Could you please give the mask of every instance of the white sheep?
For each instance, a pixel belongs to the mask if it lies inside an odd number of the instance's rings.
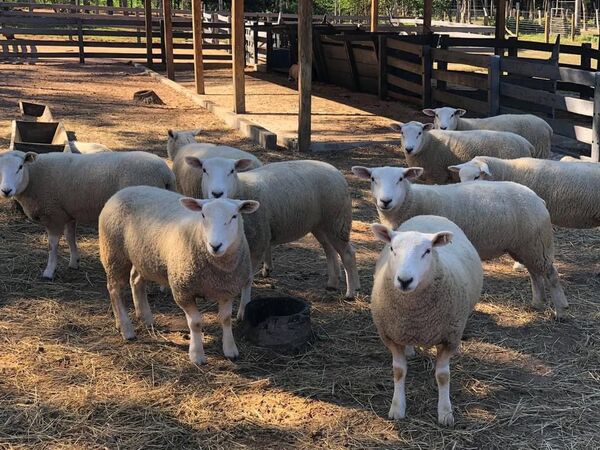
[[[468,318],[481,294],[483,279],[483,271],[478,253],[458,226],[444,217],[426,215],[410,218],[395,231],[377,223],[372,226],[375,236],[387,244],[377,262],[371,299],[371,310],[374,323],[383,342],[393,355],[394,393],[389,413],[390,419],[403,419],[406,413],[405,382],[407,372],[406,349],[415,345],[437,348],[435,376],[439,392],[438,407],[438,423],[452,427],[454,420],[450,398],[450,358],[459,351],[462,335]]]
[[[114,152],[84,155],[79,155],[68,153],[54,153],[38,155],[30,152],[11,151],[0,154],[0,197],[13,198],[19,202],[28,218],[41,223],[46,229],[50,248],[47,266],[43,272],[43,278],[52,279],[56,269],[58,257],[58,245],[64,229],[70,251],[70,260],[69,267],[75,269],[79,267],[80,258],[76,240],[76,224],[96,225],[101,210],[107,200],[116,192],[124,187],[136,185],[146,185],[175,190],[175,179],[172,172],[160,157],[143,152]]]
[[[65,151],[75,154],[90,154],[95,153],[108,152],[113,151],[103,144],[77,141],[68,141],[66,145]]]
[[[202,340],[201,316],[196,305],[196,298],[217,301],[219,306],[219,318],[223,331],[223,352],[227,358],[237,358],[239,354],[231,329],[232,300],[245,287],[252,283],[252,276],[249,250],[243,229],[242,213],[253,213],[259,206],[258,202],[226,199],[208,200],[197,200],[164,190],[145,186],[122,189],[107,202],[99,217],[99,236],[100,256],[107,275],[107,284],[116,323],[124,339],[134,339],[135,332],[126,310],[121,293],[126,284],[130,284],[137,317],[150,327],[154,322],[147,299],[146,284],[152,282],[170,286],[175,301],[185,314],[190,331],[189,357],[192,363],[201,364],[206,361]]]
[[[434,109],[424,109],[423,113],[434,118],[434,125],[436,129],[447,130],[488,130],[512,132],[521,136],[529,141],[533,146],[532,156],[536,158],[548,158],[550,154],[553,131],[551,127],[546,121],[541,118],[531,114],[506,114],[485,118],[465,118],[461,117],[467,112],[463,109],[458,109],[450,107],[443,107]]]
[[[532,289],[532,304],[538,308],[544,306],[545,286],[549,289],[558,319],[563,319],[568,304],[558,278],[558,274],[553,264],[554,256],[553,231],[549,214],[543,201],[530,189],[516,183],[506,182],[502,183],[494,182],[465,183],[443,186],[434,186],[411,184],[423,173],[421,168],[380,167],[371,168],[356,166],[351,169],[355,175],[371,181],[371,189],[381,221],[392,227],[397,227],[406,220],[417,215],[429,214],[443,216],[457,224],[473,244],[482,259],[491,259],[507,253],[515,260],[524,264],[530,274]]]
[[[201,133],[201,129],[187,130],[183,130],[177,131],[169,129],[168,131],[167,152],[168,158],[174,161],[175,158],[179,149],[188,144],[196,143],[196,137]]]
[[[265,258],[265,251],[272,246],[296,241],[311,232],[324,249],[327,261],[328,275],[327,288],[337,290],[339,286],[339,253],[346,273],[346,297],[352,298],[360,285],[356,265],[355,252],[350,242],[350,233],[352,226],[352,205],[347,183],[344,177],[336,168],[325,162],[302,160],[272,163],[247,172],[237,173],[251,164],[250,160],[233,160],[222,158],[213,158],[202,161],[193,157],[187,157],[186,162],[203,170],[202,187],[204,197],[213,198],[217,196],[255,200],[261,203],[261,209],[245,221],[245,229],[252,257],[253,269]],[[238,318],[243,318],[245,306],[250,299],[250,292],[243,291]]]
[[[407,165],[422,167],[424,171],[423,181],[432,184],[442,184],[452,181],[452,173],[448,170],[448,166],[465,162],[476,156],[483,155],[490,155],[510,159],[531,155],[533,147],[527,140],[513,133],[483,130],[471,131],[455,131],[433,130],[433,125],[413,121],[403,125],[399,124],[392,125],[393,129],[400,132],[402,136],[402,149],[405,153]]]
[[[553,224],[557,226],[571,228],[591,228],[600,226],[600,164],[589,162],[571,162],[522,158],[511,160],[504,160],[488,157],[478,157],[466,163],[450,167],[450,169],[459,173],[461,181],[466,182],[480,179],[502,181],[512,181],[528,187],[544,200]]]
[[[299,77],[299,65],[297,64],[293,64],[289,67],[288,74],[288,81],[292,82],[293,81],[298,81]]]

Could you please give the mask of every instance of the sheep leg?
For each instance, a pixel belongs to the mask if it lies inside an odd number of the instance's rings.
[[[184,311],[190,332],[189,358],[191,362],[199,365],[206,362],[206,358],[203,346],[203,339],[201,315],[197,308],[194,296],[173,291],[174,298],[178,306]]]
[[[337,239],[333,239],[332,243],[341,258],[345,270],[347,287],[346,298],[354,298],[356,294],[356,290],[360,289],[360,282],[356,262],[355,251],[351,243],[346,241],[347,242]]]
[[[326,287],[330,290],[338,290],[340,282],[339,278],[340,276],[340,265],[337,253],[335,249],[328,239],[325,233],[318,231],[314,231],[313,234],[324,250],[326,257],[327,263],[328,279]]]
[[[247,305],[251,300],[251,292],[252,280],[249,280],[248,284],[242,288],[239,309],[238,307],[237,320],[239,321],[243,320],[245,315],[245,309]]]
[[[531,284],[532,290],[532,306],[537,309],[545,309],[545,290],[544,277],[539,273],[530,271]]]
[[[65,234],[67,242],[69,247],[70,253],[70,257],[69,268],[75,269],[79,269],[80,260],[80,256],[79,251],[77,246],[76,235],[76,221],[71,221],[66,224],[65,229]]]
[[[261,275],[263,277],[269,277],[273,269],[273,263],[271,251],[271,246],[269,245],[265,251],[264,256],[264,260],[262,264]]]
[[[115,319],[115,326],[120,330],[122,335],[125,340],[131,340],[135,338],[135,332],[122,298],[121,294],[124,283],[117,282],[109,277],[107,281],[107,286]]]
[[[550,293],[551,298],[555,307],[557,320],[561,320],[565,318],[566,313],[565,310],[569,305],[558,277],[558,274],[553,264],[549,264],[546,269],[544,277],[547,283]]]
[[[223,339],[223,352],[226,357],[230,359],[237,359],[239,356],[239,352],[235,343],[232,331],[231,321],[231,317],[233,306],[233,299],[229,299],[224,301],[219,301],[219,307],[218,316],[222,327]]]
[[[153,324],[153,316],[148,301],[146,287],[146,283],[142,278],[141,274],[132,266],[130,277],[130,284],[136,315],[146,326],[151,327]]]
[[[394,392],[390,409],[388,415],[389,419],[403,419],[406,415],[406,405],[405,382],[407,371],[407,364],[404,345],[398,345],[390,341],[385,343],[392,354],[392,361],[394,381]]]
[[[450,426],[454,426],[454,418],[452,412],[452,406],[450,400],[450,369],[449,364],[453,353],[446,345],[438,345],[437,347],[436,366],[435,375],[438,388],[438,421],[441,425]]]
[[[47,230],[49,247],[49,253],[47,265],[44,271],[43,270],[42,278],[49,280],[53,279],[56,269],[58,261],[58,248],[60,239],[62,235],[61,231],[57,232],[55,231]]]

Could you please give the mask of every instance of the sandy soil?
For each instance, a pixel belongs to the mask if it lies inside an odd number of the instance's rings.
[[[378,145],[319,157],[341,169],[350,184],[354,203],[353,241],[356,246],[363,294],[353,301],[344,300],[339,293],[325,292],[326,268],[323,254],[312,237],[274,249],[275,271],[272,278],[257,280],[253,295],[289,294],[304,297],[311,303],[316,341],[303,355],[281,356],[258,348],[238,337],[241,359],[233,363],[222,356],[215,304],[203,303],[207,365],[195,368],[187,359],[188,336],[182,314],[169,296],[153,288],[149,297],[159,325],[152,331],[138,326],[138,340],[125,344],[114,328],[94,229],[84,229],[81,234],[82,268],[78,271],[67,270],[67,250],[63,246],[56,281],[46,284],[38,278],[46,260],[46,241],[42,228],[26,220],[5,201],[0,207],[0,448],[274,448],[487,448],[595,448],[600,437],[598,383],[600,375],[598,277],[599,230],[557,230],[557,264],[571,307],[569,321],[555,324],[549,309],[540,312],[529,308],[530,290],[527,275],[513,271],[508,257],[487,263],[484,294],[468,324],[462,354],[452,361],[452,397],[457,423],[453,430],[436,426],[436,393],[431,352],[423,352],[408,363],[408,419],[392,423],[386,417],[392,393],[391,357],[378,338],[370,317],[368,302],[374,263],[381,246],[373,241],[367,225],[376,220],[367,185],[349,174],[351,165],[402,164],[393,146]],[[267,162],[298,157],[292,153],[265,152],[225,128],[217,119],[128,66],[61,64],[20,65],[0,64],[0,145],[7,146],[9,121],[17,114],[16,101],[20,98],[48,102],[57,116],[83,140],[101,142],[117,150],[145,150],[164,156],[166,129],[203,127],[205,140],[241,147]],[[167,105],[163,106],[136,105],[131,99],[134,91],[153,88]],[[405,121],[417,115],[407,109]]]

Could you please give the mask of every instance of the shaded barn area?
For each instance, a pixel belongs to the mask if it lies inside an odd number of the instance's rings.
[[[56,282],[40,282],[39,275],[47,256],[44,232],[4,202],[0,204],[0,384],[0,443],[8,447],[121,448],[282,448],[493,448],[517,445],[530,448],[584,448],[599,439],[595,416],[600,407],[597,391],[598,343],[598,251],[600,239],[596,230],[556,230],[557,267],[571,305],[569,322],[554,323],[549,308],[542,312],[531,309],[528,276],[512,270],[512,260],[504,258],[486,263],[484,294],[468,324],[461,354],[452,361],[452,395],[457,423],[453,430],[436,426],[436,391],[431,353],[420,353],[408,363],[408,419],[391,423],[386,417],[393,385],[389,353],[379,340],[371,319],[366,295],[351,302],[325,290],[326,262],[317,242],[310,238],[274,249],[275,269],[272,278],[256,280],[255,296],[294,295],[311,302],[316,339],[310,348],[295,357],[276,355],[238,338],[242,358],[234,363],[223,357],[215,304],[202,304],[208,365],[193,367],[187,358],[188,332],[182,313],[169,296],[152,287],[149,297],[158,322],[154,330],[138,329],[138,340],[125,344],[114,328],[94,229],[85,229],[81,239],[82,269],[69,271],[66,245],[62,245]],[[0,109],[0,145],[8,145],[8,124],[18,112],[17,99],[32,98],[51,106],[53,114],[87,141],[102,142],[118,151],[142,149],[165,157],[166,129],[203,128],[200,140],[240,147],[269,162],[295,158],[291,153],[263,150],[228,129],[212,115],[128,65],[59,64],[0,65]],[[377,219],[367,184],[350,175],[351,165],[396,165],[404,163],[392,145],[372,145],[340,153],[308,155],[333,164],[344,173],[352,191],[354,220],[351,240],[356,246],[363,295],[370,292],[375,259],[382,246],[373,240],[368,226]],[[146,105],[132,102],[134,91],[154,89],[166,105]],[[397,120],[409,121],[415,113],[408,111]]]

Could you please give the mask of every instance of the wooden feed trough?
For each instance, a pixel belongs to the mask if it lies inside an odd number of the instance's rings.
[[[46,153],[53,152],[63,152],[68,141],[67,134],[61,122],[33,122],[14,120],[12,126],[10,149],[26,152]]]
[[[246,306],[245,318],[241,328],[243,336],[257,346],[269,348],[280,353],[296,353],[302,350],[313,338],[310,315],[310,305],[305,301],[296,297],[281,296],[279,297],[261,297],[253,300]]]
[[[23,121],[40,122],[53,122],[53,117],[51,112],[50,107],[44,104],[28,102],[24,101],[19,101],[19,106],[21,114],[21,119],[19,119]]]

